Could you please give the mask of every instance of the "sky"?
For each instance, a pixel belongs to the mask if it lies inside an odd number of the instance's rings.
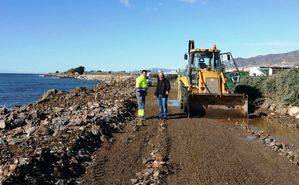
[[[211,47],[214,43],[224,52],[230,51],[236,57],[246,57],[274,53],[281,53],[299,49],[299,0],[294,0],[0,0],[0,72],[35,73],[45,73],[65,70],[82,65],[88,70],[124,70],[129,71],[157,67],[176,69],[186,65],[183,56],[187,51],[188,39],[194,39],[197,47]]]

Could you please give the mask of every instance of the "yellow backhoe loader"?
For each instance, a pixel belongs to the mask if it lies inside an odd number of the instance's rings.
[[[212,116],[213,118],[222,117],[227,117],[248,118],[248,97],[243,94],[233,94],[227,85],[227,80],[224,73],[224,62],[223,57],[229,60],[233,59],[231,53],[221,53],[215,45],[211,48],[195,48],[195,43],[191,39],[189,42],[188,53],[184,55],[185,60],[188,60],[184,74],[179,76],[178,85],[178,98],[181,103],[181,107],[187,113],[188,117],[208,115]],[[237,73],[235,73],[234,79],[238,79]],[[234,60],[233,60],[236,68],[238,69]]]

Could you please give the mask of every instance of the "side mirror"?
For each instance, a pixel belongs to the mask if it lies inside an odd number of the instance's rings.
[[[231,60],[231,58],[230,54],[227,54],[227,60]]]
[[[188,59],[188,55],[186,53],[184,56],[184,60],[187,60]]]

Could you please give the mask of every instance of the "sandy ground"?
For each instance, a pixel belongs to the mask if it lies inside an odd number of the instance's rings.
[[[299,171],[298,167],[289,163],[285,158],[278,155],[257,141],[249,141],[245,139],[243,131],[233,124],[229,124],[227,119],[195,118],[187,119],[178,107],[170,107],[170,118],[167,122],[167,129],[163,132],[159,132],[159,126],[158,121],[155,116],[157,115],[157,108],[156,101],[153,96],[153,88],[150,88],[149,93],[147,97],[146,108],[147,119],[144,126],[135,132],[130,125],[121,133],[116,134],[113,141],[105,144],[98,150],[96,160],[93,166],[88,169],[82,181],[82,184],[131,184],[130,180],[135,177],[135,173],[139,171],[143,168],[142,159],[147,156],[157,143],[162,143],[169,158],[170,163],[169,168],[170,173],[166,177],[164,184],[175,184],[299,184]],[[170,99],[174,99],[175,95],[173,90]],[[163,137],[159,137],[162,133]]]

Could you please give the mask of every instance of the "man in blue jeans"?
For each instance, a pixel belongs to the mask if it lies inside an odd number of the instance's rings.
[[[161,71],[159,71],[158,77],[158,81],[155,93],[155,95],[158,99],[159,117],[159,119],[163,119],[163,120],[167,119],[167,115],[168,111],[167,107],[167,103],[169,92],[171,88],[169,80],[165,78],[165,76],[163,72]]]
[[[147,95],[147,91],[148,87],[147,80],[146,75],[147,77],[147,72],[146,70],[142,70],[142,74],[136,78],[136,94],[138,106],[138,113],[139,120],[138,125],[140,126],[144,123],[142,123],[145,119],[145,96]]]

